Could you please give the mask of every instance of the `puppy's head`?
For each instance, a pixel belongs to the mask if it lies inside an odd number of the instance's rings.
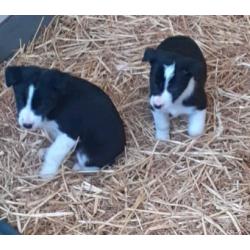
[[[195,86],[196,81],[199,80],[202,67],[199,61],[195,60],[191,58],[187,58],[177,54],[164,51],[164,50],[148,48],[146,49],[144,54],[143,61],[147,61],[151,64],[150,79],[150,103],[153,108],[160,109],[167,109],[171,105],[179,98],[184,99],[188,97],[193,93]]]
[[[18,119],[19,126],[29,129],[35,129],[40,127],[44,119],[49,113],[53,110],[57,103],[59,98],[63,94],[65,87],[63,79],[60,83],[60,72],[56,70],[48,70],[33,66],[12,66],[7,68],[5,73],[6,83],[8,87],[12,86],[14,90],[15,95]]]

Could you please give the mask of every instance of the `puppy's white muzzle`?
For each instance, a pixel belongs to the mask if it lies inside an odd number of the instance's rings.
[[[168,91],[164,90],[164,91],[161,95],[153,96],[150,97],[150,102],[151,106],[152,106],[157,109],[166,109],[170,106],[172,105],[172,96]]]
[[[41,126],[42,121],[42,117],[35,114],[33,110],[31,105],[33,96],[34,96],[35,88],[33,85],[30,85],[29,87],[27,101],[25,106],[20,110],[18,117],[18,122],[21,127],[28,129],[35,129]]]
[[[40,127],[42,122],[42,117],[37,115],[35,115],[33,111],[26,107],[20,111],[18,118],[18,122],[21,127],[28,129],[35,129]]]

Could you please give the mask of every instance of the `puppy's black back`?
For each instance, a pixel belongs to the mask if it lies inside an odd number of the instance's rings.
[[[169,52],[178,54],[186,57],[195,59],[201,62],[205,63],[205,60],[201,51],[197,44],[190,38],[186,36],[174,36],[166,39],[162,42],[161,43],[157,48],[158,49],[164,50]]]
[[[55,108],[49,113],[48,118],[50,120],[55,120],[59,126],[59,129],[74,139],[79,138],[78,150],[87,155],[89,159],[88,165],[93,166],[102,166],[106,164],[112,163],[115,157],[124,150],[125,140],[125,134],[123,124],[118,112],[110,98],[97,86],[85,80],[57,71],[58,76],[53,78],[54,81],[63,82],[65,89]]]
[[[125,135],[123,123],[114,105],[111,100],[105,92],[95,85],[85,80],[60,71],[55,69],[48,69],[35,66],[15,66],[6,68],[6,81],[8,86],[13,85],[18,104],[22,100],[26,100],[28,97],[29,87],[32,85],[34,89],[31,103],[30,104],[33,113],[40,117],[42,121],[51,121],[56,123],[56,129],[66,134],[71,138],[75,140],[79,139],[78,150],[85,154],[89,162],[84,162],[89,166],[96,166],[100,167],[112,163],[117,155],[123,151],[125,144]],[[27,103],[22,101],[22,106],[19,110]]]

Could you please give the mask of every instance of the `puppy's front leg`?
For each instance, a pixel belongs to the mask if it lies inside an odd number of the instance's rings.
[[[42,165],[41,169],[40,174],[39,174],[41,178],[45,179],[53,177],[57,172],[59,167],[63,160],[70,151],[74,146],[76,142],[76,141],[72,139],[65,134],[60,134],[53,143],[46,151],[44,163]]]
[[[169,119],[169,114],[163,113],[163,112],[159,110],[155,110],[153,111],[152,112],[153,116],[155,125],[155,136],[157,140],[167,141],[170,138],[169,133],[170,122]]]
[[[206,113],[206,109],[202,110],[195,110],[189,117],[188,130],[188,134],[192,137],[196,137],[202,135],[203,132],[205,127]]]
[[[48,150],[48,148],[40,148],[38,152],[38,155],[41,160],[44,161],[46,153]]]

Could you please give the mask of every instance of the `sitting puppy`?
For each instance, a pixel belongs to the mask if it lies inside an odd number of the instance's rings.
[[[152,111],[155,124],[156,134],[156,139],[165,141],[169,139],[169,129],[170,125],[169,120],[169,113],[174,117],[185,114],[189,116],[188,129],[189,135],[193,137],[201,135],[204,129],[206,116],[206,96],[204,88],[206,80],[206,63],[202,53],[198,46],[191,38],[183,36],[173,36],[175,37],[170,37],[163,41],[156,49],[148,48],[145,51],[143,61],[149,61],[151,65],[150,78],[150,106]]]
[[[75,170],[90,171],[95,172],[105,165],[113,163],[116,156],[124,150],[125,142],[125,136],[123,123],[115,107],[110,99],[101,89],[87,81],[53,69],[45,69],[33,66],[13,66],[6,69],[6,83],[8,87],[13,85],[15,96],[18,115],[18,122],[21,127],[28,129],[32,129],[41,128],[46,130],[54,140],[53,144],[45,151],[44,160],[40,173],[41,178],[53,177],[67,154],[76,146],[77,163],[73,166]]]

